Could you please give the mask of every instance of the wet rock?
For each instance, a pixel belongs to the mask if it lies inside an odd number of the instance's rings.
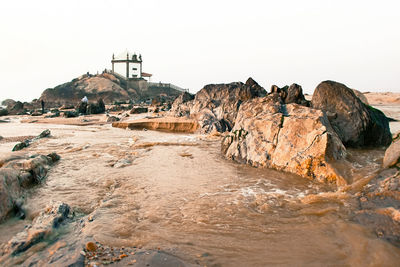
[[[378,237],[385,239],[397,246],[400,246],[400,173],[396,168],[391,168],[383,171],[367,184],[358,199],[359,200],[360,210],[355,212],[353,217],[354,221],[367,226],[373,229]]]
[[[35,111],[31,113],[31,116],[41,116],[42,114],[42,113],[38,111]]]
[[[395,138],[394,138],[392,143],[387,149],[385,152],[384,158],[383,161],[383,168],[385,168],[392,167],[396,165],[399,167],[400,167],[400,133],[398,133]]]
[[[221,148],[223,153],[227,158],[254,166],[259,166],[273,168],[297,174],[304,177],[322,182],[333,183],[337,185],[343,185],[347,183],[335,169],[331,163],[345,158],[346,151],[342,143],[332,128],[326,115],[321,111],[295,104],[283,104],[271,95],[263,98],[256,98],[243,103],[240,108],[233,128],[229,135],[223,139]]]
[[[28,140],[30,139],[26,140],[22,142],[17,143],[13,148],[12,151],[18,151],[23,149],[29,146],[30,144],[30,140]]]
[[[188,101],[179,105],[179,108],[171,109],[171,115],[176,116],[188,116],[187,111],[188,109],[190,118],[197,120],[200,126],[200,131],[203,133],[209,133],[213,131],[223,131],[230,130],[233,126],[238,111],[240,106],[243,102],[256,97],[264,96],[267,92],[251,78],[249,78],[246,83],[236,82],[228,84],[213,84],[207,85],[196,94],[194,100]]]
[[[117,117],[113,116],[108,116],[106,122],[115,122],[121,120]]]
[[[1,159],[0,178],[0,221],[7,217],[14,209],[21,210],[17,207],[21,207],[17,202],[24,196],[25,190],[33,186],[42,182],[46,175],[48,170],[53,163],[59,156],[52,152],[49,156],[39,155],[35,155],[30,157],[14,156]]]
[[[51,130],[47,129],[42,132],[36,137],[32,139],[27,139],[22,142],[16,144],[12,150],[13,151],[18,151],[23,149],[27,147],[32,143],[38,140],[39,139],[44,138],[49,136],[51,132],[49,131]]]
[[[330,123],[342,141],[345,146],[354,147],[371,146],[373,147],[390,145],[391,137],[388,120],[384,114],[380,111],[364,104],[354,93],[354,92],[343,84],[332,81],[326,81],[319,84],[314,92],[312,99],[312,106],[317,109],[321,109],[325,112],[336,113],[335,117],[330,119]]]
[[[146,113],[148,112],[148,108],[146,107],[134,107],[130,110],[130,114],[137,114]]]
[[[6,254],[16,255],[27,250],[34,245],[42,241],[47,237],[52,234],[53,230],[57,228],[61,223],[67,219],[70,212],[70,207],[64,203],[58,202],[48,207],[37,216],[32,222],[24,231],[19,233],[15,236],[9,241],[5,250]]]
[[[69,118],[78,117],[79,115],[79,113],[74,111],[65,111],[64,113],[64,117]]]

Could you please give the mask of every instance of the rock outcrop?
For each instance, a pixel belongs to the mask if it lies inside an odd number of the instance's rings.
[[[12,150],[13,151],[17,151],[22,150],[22,149],[27,147],[32,143],[42,138],[50,136],[50,132],[51,133],[49,129],[46,129],[36,137],[32,139],[27,139],[23,141],[16,144]]]
[[[171,107],[171,111],[175,116],[180,117],[185,116],[189,116],[190,114],[190,107],[185,104],[194,99],[194,95],[191,94],[187,92],[185,92],[183,93],[175,99]]]
[[[123,89],[120,85],[117,78],[111,74],[103,75],[91,76],[84,75],[67,83],[59,85],[54,88],[46,89],[42,94],[39,100],[43,100],[46,104],[47,107],[75,104],[79,102],[84,96],[88,97],[89,101],[96,100],[101,98],[107,103],[112,103],[116,101],[127,101],[131,99],[131,97],[127,90]]]
[[[364,104],[355,94],[354,92],[343,84],[332,81],[326,81],[319,84],[314,92],[312,99],[312,107],[324,111],[327,115],[332,126],[342,141],[345,146],[354,147],[370,146],[373,147],[390,145],[391,137],[388,120],[384,114],[380,111]]]
[[[187,116],[198,121],[200,126],[200,132],[207,133],[214,131],[223,132],[232,129],[239,107],[243,102],[256,97],[264,96],[267,92],[251,78],[249,78],[246,83],[236,82],[228,84],[213,84],[207,85],[195,95],[194,100],[185,102],[179,104],[180,99],[174,104],[171,113],[174,116]]]
[[[339,138],[332,128],[327,117],[322,111],[295,104],[282,104],[279,98],[272,95],[266,97],[249,100],[241,105],[233,128],[229,135],[223,139],[221,148],[223,153],[227,158],[243,163],[247,163],[253,166],[267,167],[294,173],[304,177],[322,182],[332,183],[343,186],[346,182],[330,163],[334,161],[344,159],[346,155],[346,150]]]
[[[10,156],[0,160],[0,221],[7,217],[13,210],[20,214],[17,216],[23,216],[23,211],[20,209],[22,204],[21,198],[23,197],[25,190],[36,184],[40,184],[45,177],[50,166],[60,158],[55,152],[46,156],[44,155],[35,155],[30,157],[24,156]]]
[[[280,97],[280,98],[282,102],[287,104],[294,103],[306,106],[310,106],[310,102],[306,100],[303,94],[302,87],[295,83],[294,84],[280,88],[274,84],[271,88],[271,94],[275,94]]]

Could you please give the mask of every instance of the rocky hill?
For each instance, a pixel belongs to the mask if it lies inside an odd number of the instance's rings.
[[[105,104],[111,104],[117,102],[123,102],[132,101],[137,102],[144,101],[148,99],[163,99],[173,101],[181,92],[171,88],[167,88],[163,87],[157,88],[150,87],[144,91],[137,90],[126,85],[126,81],[108,73],[104,73],[96,75],[83,75],[69,82],[44,90],[39,99],[39,101],[43,100],[46,104],[46,107],[66,105],[74,105],[78,102],[86,95],[90,102],[102,98]]]

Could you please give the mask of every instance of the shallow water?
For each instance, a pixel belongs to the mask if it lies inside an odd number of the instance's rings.
[[[31,190],[26,200],[27,219],[23,221],[13,219],[0,225],[0,242],[5,242],[18,232],[50,202],[59,200],[68,203],[81,218],[91,218],[80,233],[108,246],[121,247],[137,246],[149,249],[161,249],[179,257],[187,262],[210,266],[318,265],[362,265],[372,266],[395,265],[400,261],[400,249],[376,237],[372,230],[351,222],[352,211],[357,204],[351,194],[332,192],[330,188],[291,174],[265,169],[258,169],[225,160],[220,153],[218,140],[203,136],[117,129],[107,126],[74,126],[25,124],[13,123],[0,125],[0,135],[7,137],[22,135],[36,135],[48,127],[52,133],[51,138],[41,140],[29,147],[26,152],[47,154],[55,150],[63,158],[50,171],[45,183]],[[351,150],[350,155],[354,160],[355,171],[351,173],[354,182],[359,181],[378,168],[383,151],[361,151]],[[14,143],[0,143],[0,153],[10,151]],[[75,232],[66,230],[60,240],[74,238]]]

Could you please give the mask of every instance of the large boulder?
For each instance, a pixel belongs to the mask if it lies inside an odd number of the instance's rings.
[[[395,138],[394,138],[392,143],[387,149],[385,152],[384,158],[383,161],[383,168],[386,168],[396,166],[396,165],[400,167],[400,133],[398,133]]]
[[[172,112],[172,115],[177,116],[187,115],[187,111],[183,115],[181,110],[189,110],[190,117],[198,121],[200,126],[200,132],[207,133],[214,131],[221,131],[230,130],[233,126],[238,111],[240,106],[243,102],[256,97],[264,96],[267,92],[251,78],[249,78],[245,83],[239,82],[235,82],[227,84],[213,84],[207,85],[196,94],[194,100],[181,104],[180,105],[180,109],[175,108]]]
[[[344,159],[346,155],[346,150],[339,138],[330,125],[328,118],[322,111],[295,104],[282,104],[280,99],[272,95],[262,98],[257,98],[249,100],[241,105],[233,128],[229,135],[223,139],[221,148],[223,153],[227,158],[254,166],[267,167],[294,173],[307,178],[323,182],[333,183],[337,185],[343,185],[347,183],[331,164],[334,161]]]
[[[373,147],[390,145],[391,140],[391,135],[389,127],[389,122],[385,115],[380,111],[365,104],[358,98],[352,90],[343,84],[332,81],[324,81],[317,86],[312,98],[312,107],[326,112],[332,126],[342,141],[345,146],[354,147],[371,146]]]

